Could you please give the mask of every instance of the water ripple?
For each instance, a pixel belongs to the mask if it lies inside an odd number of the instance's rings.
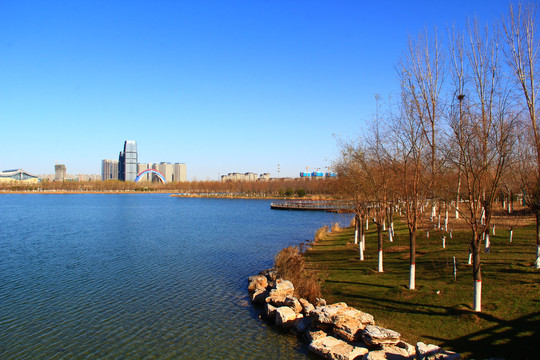
[[[0,309],[0,359],[40,358],[45,359],[177,359],[224,358],[247,359],[305,359],[307,355],[294,337],[283,336],[260,322],[246,295],[246,278],[272,263],[273,254],[281,248],[311,238],[318,227],[337,220],[334,214],[305,214],[270,211],[267,201],[236,201],[201,199],[175,199],[165,195],[115,196],[90,195],[48,196],[6,196],[0,204],[0,222],[3,227],[0,236]]]

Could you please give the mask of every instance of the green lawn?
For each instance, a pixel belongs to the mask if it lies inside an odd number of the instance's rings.
[[[540,271],[532,268],[536,249],[533,225],[514,229],[513,243],[509,243],[509,230],[498,228],[496,235],[491,237],[492,244],[490,253],[482,255],[483,292],[482,297],[482,313],[472,312],[473,283],[471,266],[467,265],[469,236],[467,232],[454,232],[452,239],[442,231],[433,229],[428,239],[423,231],[417,241],[416,290],[408,290],[409,265],[408,234],[405,224],[397,223],[395,241],[390,243],[386,232],[384,248],[384,273],[377,273],[377,246],[375,225],[371,224],[366,239],[365,261],[359,262],[358,246],[353,244],[353,229],[346,229],[337,233],[330,233],[305,253],[310,267],[319,269],[324,280],[323,293],[328,303],[341,301],[374,315],[378,324],[400,332],[405,340],[413,344],[418,341],[437,344],[460,353],[466,358],[481,359],[491,357],[510,359],[538,359],[540,339]],[[457,262],[457,281],[453,279],[453,256]],[[442,235],[446,235],[446,249],[442,248]]]

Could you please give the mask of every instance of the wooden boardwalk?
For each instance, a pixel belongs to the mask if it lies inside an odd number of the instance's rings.
[[[271,203],[271,209],[280,210],[312,211],[342,212],[351,212],[351,207],[350,203],[341,201],[328,201],[306,200],[285,200],[283,201],[277,201]]]

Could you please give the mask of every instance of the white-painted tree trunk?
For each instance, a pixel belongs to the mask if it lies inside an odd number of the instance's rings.
[[[480,280],[476,280],[474,286],[474,303],[473,308],[474,306],[474,311],[479,312],[481,312],[481,303],[482,287],[482,283]]]
[[[363,245],[364,239],[363,241],[363,237],[362,235],[362,240],[360,241],[359,248],[359,260],[362,261],[364,260],[364,243]]]
[[[386,231],[386,221],[383,221],[383,231]]]
[[[355,227],[354,242],[354,244],[357,244],[358,242],[358,226],[356,223]]]
[[[391,227],[390,226],[388,230],[389,236],[389,242],[393,242],[393,232]]]
[[[496,234],[496,228],[494,224],[492,227],[492,235],[495,236]]]
[[[429,231],[426,231],[426,237],[429,238]]]
[[[538,245],[537,248],[536,258],[535,265],[534,264],[535,269],[540,269],[540,245]]]
[[[365,238],[365,234],[362,234],[361,241],[363,251],[365,251],[366,243]]]
[[[383,272],[383,251],[381,250],[379,250],[378,257],[378,272]]]
[[[486,234],[485,232],[485,253],[489,253],[490,251],[490,236],[488,231]]]
[[[513,231],[511,228],[510,233],[509,241],[511,244],[513,237]]]
[[[484,225],[485,217],[485,210],[486,209],[482,208],[481,218],[480,220],[482,225]]]
[[[437,228],[440,229],[441,227],[441,216],[439,213],[438,218],[438,223]]]
[[[453,236],[452,231],[453,233],[452,229],[450,229],[449,234],[449,235],[452,240]]]
[[[468,265],[472,265],[472,253],[469,253],[468,261]]]
[[[507,209],[506,204],[506,200],[503,200],[503,210],[506,210]]]
[[[443,236],[442,239],[442,247],[445,248],[445,244],[446,236]]]
[[[414,290],[415,288],[415,264],[411,264],[410,267],[410,271],[409,288],[410,290]]]
[[[453,260],[453,269],[454,281],[458,280],[457,279],[457,272],[456,259],[454,255]]]
[[[366,219],[366,230],[370,229],[369,228],[369,221],[370,220]]]
[[[433,219],[436,215],[436,209],[435,205],[432,205],[431,218],[433,222]]]
[[[449,219],[445,218],[444,223],[444,230],[445,232],[449,230],[447,230],[448,228],[448,220]]]

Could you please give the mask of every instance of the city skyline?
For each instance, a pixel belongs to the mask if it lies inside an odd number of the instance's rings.
[[[142,164],[157,159],[181,159],[190,166],[189,180],[216,180],[231,171],[265,173],[287,177],[296,177],[299,171],[327,170],[338,156],[340,141],[354,139],[369,127],[375,111],[375,93],[384,99],[398,96],[399,84],[395,68],[406,47],[407,39],[425,29],[439,28],[441,39],[447,38],[448,26],[462,26],[467,17],[478,15],[481,22],[494,21],[505,13],[509,1],[402,2],[398,1],[371,3],[348,1],[333,2],[287,1],[178,2],[106,1],[86,2],[22,2],[9,0],[2,3],[0,41],[0,118],[3,128],[0,144],[0,169],[23,168],[34,174],[52,173],[51,163],[64,163],[70,173],[99,174],[100,161],[117,152],[117,144],[128,138],[139,140]]]

